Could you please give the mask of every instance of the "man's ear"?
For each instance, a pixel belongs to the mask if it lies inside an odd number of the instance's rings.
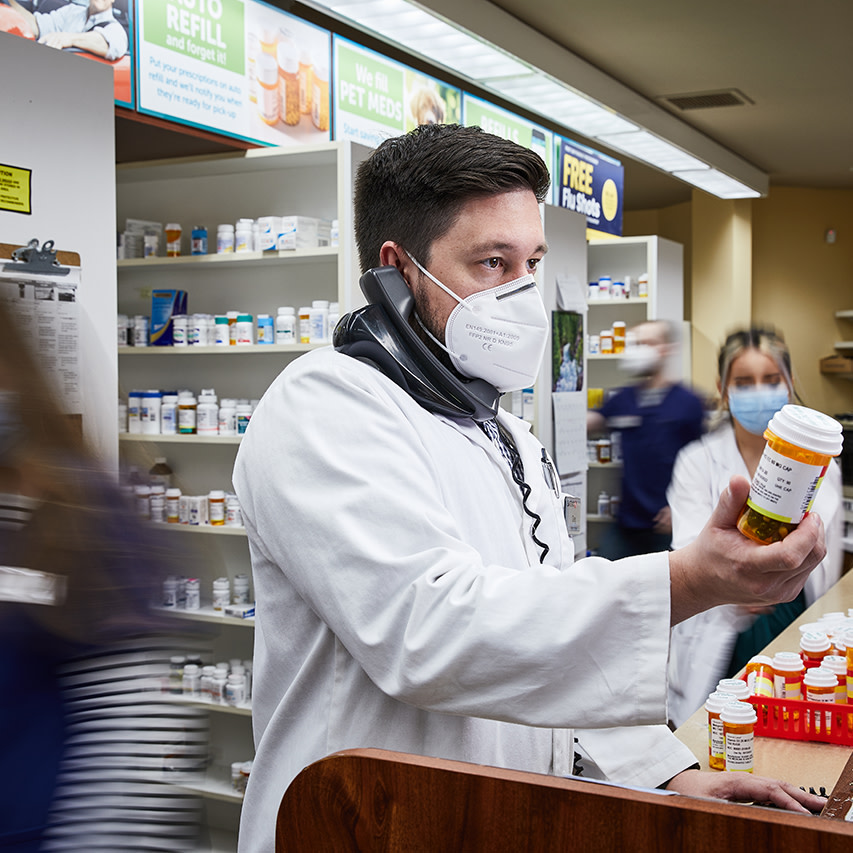
[[[382,266],[393,266],[400,272],[410,289],[412,289],[412,282],[410,276],[415,269],[414,265],[405,250],[398,244],[392,241],[386,241],[382,246],[380,250],[380,262]]]
[[[385,266],[394,266],[402,272],[408,260],[408,257],[402,248],[396,243],[392,241],[386,241],[380,249],[380,265]]]

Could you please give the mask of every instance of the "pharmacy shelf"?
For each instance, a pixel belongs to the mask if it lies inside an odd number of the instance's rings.
[[[241,626],[241,627],[254,628],[254,617],[243,618],[232,616],[213,609],[212,606],[204,606],[194,611],[162,607],[152,608],[158,612],[182,620]]]
[[[238,444],[242,441],[243,435],[232,436],[177,434],[162,434],[158,433],[146,434],[119,433],[119,441],[123,443],[148,443],[184,445],[195,444],[206,445],[211,444],[234,445]]]
[[[594,523],[609,523],[614,520],[613,516],[609,515],[588,514],[586,517],[586,521]]]
[[[147,270],[155,270],[173,269],[179,266],[196,267],[209,269],[211,264],[217,267],[239,268],[278,265],[286,263],[302,263],[314,261],[326,261],[330,258],[337,258],[339,254],[338,246],[278,251],[228,253],[184,256],[169,258],[160,256],[145,258],[122,259],[117,261],[117,267],[121,270],[143,268]]]
[[[587,361],[599,361],[618,360],[622,354],[613,353],[587,354]]]
[[[848,309],[846,310],[839,310],[835,312],[835,317],[838,319],[853,319],[853,309]]]
[[[224,346],[177,346],[118,347],[118,356],[178,356],[182,357],[206,355],[231,356],[238,356],[283,353],[302,353],[330,345],[329,342],[310,344],[263,344]]]
[[[193,533],[219,535],[236,536],[246,537],[247,533],[244,527],[215,526],[207,524],[193,525],[185,524],[163,523],[158,523],[156,528],[181,533]]]
[[[596,298],[587,300],[587,304],[593,306],[606,306],[610,305],[617,306],[623,306],[627,304],[642,304],[649,305],[649,300],[645,297],[618,297],[614,298]]]
[[[836,341],[834,345],[835,349],[840,351],[853,352],[853,341]]]
[[[224,769],[220,769],[220,776],[211,770],[204,774],[162,774],[158,780],[180,790],[196,794],[206,799],[230,802],[242,803],[243,795],[233,789],[229,781],[223,778]]]
[[[166,701],[181,705],[217,713],[245,716],[251,716],[252,710],[251,703],[245,703],[237,706],[214,702],[207,700],[187,698],[183,696],[164,694]]]
[[[591,469],[607,469],[622,470],[622,462],[597,462],[590,461],[587,466]]]

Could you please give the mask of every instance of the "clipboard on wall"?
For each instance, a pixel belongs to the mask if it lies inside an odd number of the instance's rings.
[[[80,318],[77,290],[81,280],[80,255],[74,252],[53,250],[53,241],[46,241],[41,247],[34,238],[25,246],[0,242],[0,297],[45,374],[53,379],[57,395],[65,412],[82,427],[81,361],[80,353]]]

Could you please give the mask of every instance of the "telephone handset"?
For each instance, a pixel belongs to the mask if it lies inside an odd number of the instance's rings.
[[[415,306],[413,294],[397,268],[392,265],[367,270],[360,279],[359,284],[369,304],[341,319],[335,330],[333,342],[336,350],[371,362],[428,410],[455,417],[470,417],[479,422],[495,418],[499,405],[500,395],[494,387],[483,380],[460,377],[441,363],[418,336],[408,321]]]

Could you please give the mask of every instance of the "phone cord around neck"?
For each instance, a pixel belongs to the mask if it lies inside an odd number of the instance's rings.
[[[509,465],[513,480],[519,487],[522,497],[522,507],[524,511],[533,521],[530,531],[534,543],[541,549],[540,564],[542,563],[550,550],[549,546],[536,537],[536,532],[541,522],[541,517],[527,506],[527,501],[532,491],[531,486],[525,482],[523,464],[511,436],[497,421],[497,418],[479,423],[481,427],[486,434],[500,450],[502,455]]]

